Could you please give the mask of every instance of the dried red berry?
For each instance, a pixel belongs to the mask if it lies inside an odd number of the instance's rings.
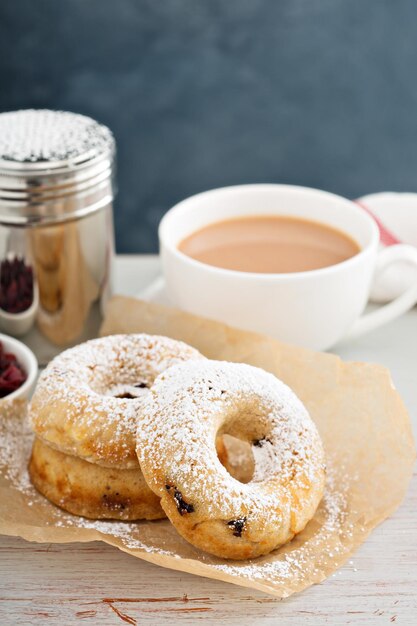
[[[0,308],[9,313],[19,313],[28,309],[31,305],[33,301],[33,270],[31,266],[25,264],[24,258],[17,256],[11,259],[6,257],[0,264]]]
[[[245,528],[247,518],[243,516],[243,518],[234,519],[227,522],[227,525],[233,529],[233,535],[237,537],[241,537],[242,533]]]
[[[3,345],[0,341],[0,398],[3,398],[17,389],[24,383],[27,377],[26,373],[14,354],[4,352]]]

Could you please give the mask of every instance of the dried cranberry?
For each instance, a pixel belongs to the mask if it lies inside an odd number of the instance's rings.
[[[227,524],[229,526],[234,529],[233,530],[233,535],[237,537],[241,537],[242,536],[242,532],[245,528],[247,517],[242,517],[244,518],[239,518],[234,520],[230,520]]]
[[[188,503],[183,499],[182,494],[178,489],[174,488],[174,498],[178,511],[182,517],[185,513],[191,513],[195,510],[193,505]],[[167,484],[165,486],[168,491],[171,489],[171,485]]]
[[[27,377],[26,373],[18,361],[14,354],[4,352],[3,345],[0,341],[0,398],[3,398],[17,389],[24,383]]]
[[[177,508],[181,516],[185,514],[186,513],[190,513],[194,512],[194,507],[193,505],[188,503],[184,500],[180,491],[175,491],[174,495],[174,499],[177,505]]]
[[[16,256],[11,259],[4,259],[0,264],[0,308],[9,313],[19,313],[25,311],[30,307],[33,301],[34,282],[33,279],[33,270],[31,266],[25,264],[23,257]]]
[[[266,443],[272,443],[271,440],[265,437],[264,438],[255,440],[252,443],[253,446],[262,448],[265,444]]]

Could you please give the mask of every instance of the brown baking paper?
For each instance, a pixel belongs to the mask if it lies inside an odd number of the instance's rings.
[[[45,500],[31,487],[26,468],[31,442],[25,419],[25,407],[22,403],[0,402],[0,532],[38,542],[65,542],[102,540],[134,556],[162,566],[258,589],[279,597],[286,597],[326,578],[350,556],[375,526],[390,515],[403,500],[411,476],[415,455],[409,417],[386,369],[377,365],[361,363],[346,363],[333,355],[313,352],[287,345],[263,336],[238,330],[172,309],[123,297],[114,297],[109,306],[101,334],[143,332],[167,335],[193,345],[209,358],[244,362],[264,368],[285,381],[302,399],[319,428],[326,450],[328,465],[328,480],[325,495],[313,520],[291,543],[265,557],[243,562],[221,560],[197,550],[182,539],[168,521],[129,523],[105,521],[95,522],[67,514]]]

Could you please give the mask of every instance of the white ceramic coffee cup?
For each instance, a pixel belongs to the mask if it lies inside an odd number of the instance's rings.
[[[405,245],[392,246],[378,253],[379,234],[376,224],[368,214],[352,202],[337,195],[314,189],[294,186],[261,184],[221,188],[195,195],[174,206],[162,219],[159,230],[161,258],[168,296],[174,305],[186,311],[242,328],[270,335],[284,341],[315,349],[327,349],[344,338],[358,336],[388,322],[411,308],[417,301],[417,252],[413,247]],[[265,274],[241,272],[214,267],[192,259],[178,250],[178,245],[186,236],[211,223],[226,219],[257,214],[294,216],[314,220],[341,230],[356,240],[361,249],[359,253],[344,262],[321,269],[287,274]],[[374,273],[380,272],[396,261],[407,261],[416,267],[416,283],[393,301],[375,311],[363,314],[367,302]]]

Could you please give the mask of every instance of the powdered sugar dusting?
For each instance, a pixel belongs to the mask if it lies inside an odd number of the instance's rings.
[[[354,526],[351,519],[347,519],[349,489],[356,478],[346,473],[329,459],[327,459],[327,475],[324,495],[315,516],[315,521],[310,524],[318,524],[317,532],[312,533],[310,525],[290,543],[270,555],[242,563],[235,563],[227,562],[212,564],[215,569],[229,575],[243,577],[250,580],[275,581],[279,578],[283,581],[297,578],[305,578],[314,577],[317,582],[324,578],[322,571],[328,559],[343,562],[346,552],[346,540],[353,536]]]
[[[235,519],[249,515],[252,524],[262,523],[268,513],[276,517],[282,514],[284,524],[291,511],[291,490],[306,489],[305,507],[314,509],[320,499],[323,474],[324,455],[319,435],[304,406],[291,390],[274,376],[258,368],[243,364],[208,361],[197,361],[178,364],[165,372],[157,379],[145,403],[138,431],[138,454],[143,472],[149,484],[162,496],[167,483],[176,486],[188,502],[199,505],[192,520],[211,519]],[[238,483],[220,464],[215,449],[215,437],[219,430],[251,442],[256,462],[254,478],[247,484]]]
[[[98,463],[120,467],[135,467],[137,463],[135,451],[137,422],[144,398],[155,378],[168,367],[182,360],[203,358],[198,352],[186,344],[164,337],[137,334],[133,335],[116,335],[92,340],[63,352],[51,362],[41,375],[31,404],[30,415],[34,430],[41,439],[62,451]]]
[[[27,404],[25,400],[8,400],[7,398],[0,401],[0,470],[5,479],[16,488],[23,493],[31,493],[33,489],[27,470],[27,464],[32,446],[33,436],[30,430],[27,418]]]
[[[303,577],[307,580],[312,575],[321,580],[330,561],[342,562],[351,549],[349,538],[354,530],[353,522],[355,515],[349,508],[349,496],[352,482],[355,478],[333,458],[328,459],[327,480],[324,497],[311,524],[287,546],[264,557],[245,562],[227,562],[199,551],[182,540],[167,520],[139,523],[89,520],[71,515],[54,506],[36,492],[30,483],[27,470],[32,438],[25,414],[23,403],[1,401],[0,406],[0,481],[3,489],[10,489],[10,502],[7,508],[8,516],[14,507],[15,490],[19,492],[23,499],[20,522],[35,527],[34,538],[51,541],[50,528],[66,529],[66,541],[69,533],[74,532],[74,541],[78,540],[80,529],[95,531],[100,534],[103,540],[119,544],[137,556],[144,552],[176,560],[185,559],[198,561],[207,567],[236,580],[243,578],[273,585],[284,585],[296,577]]]

